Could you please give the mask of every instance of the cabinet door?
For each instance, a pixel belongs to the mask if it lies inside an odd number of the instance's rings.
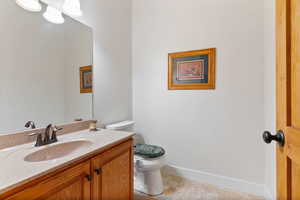
[[[5,199],[8,200],[90,200],[90,189],[91,185],[89,180],[90,172],[90,162],[88,161],[80,164],[74,167],[53,176],[39,183],[13,195]]]
[[[132,145],[132,141],[129,141],[118,146],[92,159],[92,169],[94,174],[94,178],[92,184],[92,200],[133,200],[133,166]]]

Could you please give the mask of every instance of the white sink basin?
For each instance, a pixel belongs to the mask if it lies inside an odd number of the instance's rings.
[[[38,162],[47,161],[63,157],[70,154],[75,151],[81,148],[87,147],[93,144],[92,143],[92,142],[85,140],[78,140],[80,141],[75,141],[67,142],[51,146],[45,148],[38,151],[32,153],[28,155],[24,158],[25,161],[30,162]]]

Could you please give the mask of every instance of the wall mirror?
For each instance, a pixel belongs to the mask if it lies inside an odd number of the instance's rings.
[[[92,69],[93,53],[93,40],[92,29],[65,15],[65,23],[60,25],[50,23],[40,16],[40,14],[28,12],[15,4],[15,1],[9,0],[2,0],[0,8],[0,26],[6,28],[0,30],[0,43],[1,61],[0,84],[0,134],[14,132],[26,129],[24,126],[26,122],[31,120],[35,122],[37,127],[45,127],[48,123],[59,124],[75,121],[73,120],[79,118],[85,120],[93,119]]]

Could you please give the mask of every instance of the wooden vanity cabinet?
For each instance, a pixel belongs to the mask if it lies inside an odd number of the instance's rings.
[[[132,146],[132,142],[128,143],[125,143],[102,154],[98,156],[93,158],[91,162],[93,174],[92,189],[92,200],[133,200],[133,173]]]
[[[128,141],[113,147],[99,154],[93,155],[78,164],[74,164],[70,167],[56,173],[34,180],[29,183],[19,187],[3,195],[0,195],[0,200],[133,200],[133,157],[132,140]]]
[[[27,188],[22,191],[12,195],[4,199],[11,200],[42,200],[40,199],[47,200],[89,200],[91,196],[90,191],[91,182],[87,178],[90,174],[90,162],[88,161],[77,165],[77,166],[73,167],[53,176],[42,181],[33,186]]]

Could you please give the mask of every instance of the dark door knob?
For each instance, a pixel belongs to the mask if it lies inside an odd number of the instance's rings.
[[[266,142],[264,143],[270,144],[273,140],[277,142],[279,142],[277,143],[281,146],[284,146],[285,140],[284,134],[283,131],[279,130],[281,131],[277,131],[276,135],[272,135],[269,131],[265,131],[263,134],[263,140]]]

